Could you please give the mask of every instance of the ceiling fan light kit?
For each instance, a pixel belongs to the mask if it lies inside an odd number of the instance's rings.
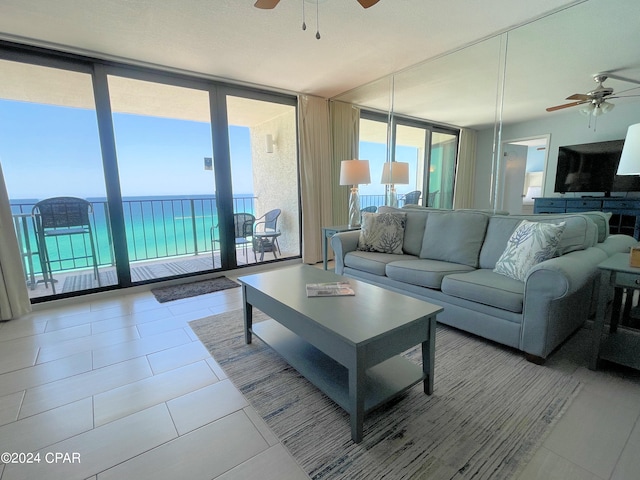
[[[570,103],[550,107],[546,109],[549,112],[582,105],[579,110],[580,113],[587,116],[594,116],[596,117],[609,112],[616,106],[606,99],[623,98],[625,97],[620,95],[612,96],[614,92],[613,88],[603,86],[603,83],[607,78],[611,78],[636,84],[640,84],[640,81],[617,76],[607,73],[595,74],[593,78],[598,84],[597,88],[584,94],[577,93],[567,97],[567,100],[575,100]],[[636,95],[627,95],[630,96],[638,96]]]

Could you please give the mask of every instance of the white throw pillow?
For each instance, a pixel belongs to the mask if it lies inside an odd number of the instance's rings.
[[[406,222],[406,213],[374,213],[364,212],[362,218],[362,225],[357,249],[361,251],[366,251],[397,254],[404,253],[402,249]]]
[[[565,228],[565,222],[557,224],[538,222],[523,220],[514,231],[508,241],[506,249],[499,258],[493,271],[517,280],[524,281],[532,267],[541,262],[557,255],[557,248]]]

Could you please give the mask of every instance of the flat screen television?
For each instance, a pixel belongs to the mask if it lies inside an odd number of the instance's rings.
[[[563,146],[559,147],[555,187],[555,192],[562,193],[572,192],[581,193],[602,193],[606,196],[610,196],[611,192],[619,192],[624,193],[632,191],[640,191],[640,176],[620,176],[616,175],[624,140],[609,141],[575,145]]]

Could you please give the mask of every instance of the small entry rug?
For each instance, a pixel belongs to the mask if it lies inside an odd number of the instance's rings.
[[[236,282],[223,276],[212,279],[171,286],[156,288],[151,290],[158,302],[163,303],[180,299],[201,295],[227,289],[239,287],[240,285]]]
[[[502,479],[516,478],[580,389],[580,383],[567,375],[527,362],[520,353],[439,324],[436,339],[435,382],[433,395],[426,396],[419,384],[393,402],[365,416],[363,442],[355,445],[351,439],[348,415],[256,337],[250,346],[244,343],[242,310],[237,310],[189,322],[191,327],[212,355],[310,477],[317,479]],[[421,362],[420,350],[415,348],[403,354],[417,363]],[[269,318],[254,309],[254,323]]]

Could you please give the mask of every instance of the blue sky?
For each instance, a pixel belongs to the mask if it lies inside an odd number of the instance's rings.
[[[62,195],[77,196],[83,198],[105,197],[105,190],[95,111],[22,102],[0,100],[0,158],[10,199],[40,199]],[[212,195],[215,189],[212,171],[204,170],[204,157],[212,157],[211,130],[208,123],[115,113],[113,118],[120,175],[123,196],[196,195]],[[251,148],[248,128],[231,126],[230,133],[233,190],[235,194],[249,194],[253,192],[251,169]],[[370,160],[372,184],[360,186],[360,195],[384,195],[384,186],[380,184],[383,164],[386,160],[386,144],[361,142],[359,158]],[[398,147],[395,160],[410,163],[410,179],[416,179],[416,148]],[[397,185],[397,193],[404,193],[415,189],[415,185]]]
[[[10,199],[43,198],[60,195],[80,196],[84,198],[105,196],[105,189],[95,111],[22,102],[0,100],[0,158]],[[212,157],[211,129],[208,123],[121,114],[114,114],[114,125],[122,191],[124,196],[172,195],[210,195],[214,193],[213,172],[204,170],[204,157]],[[251,169],[251,155],[248,127],[230,127],[233,187],[236,194],[252,193],[252,176],[246,174]]]

